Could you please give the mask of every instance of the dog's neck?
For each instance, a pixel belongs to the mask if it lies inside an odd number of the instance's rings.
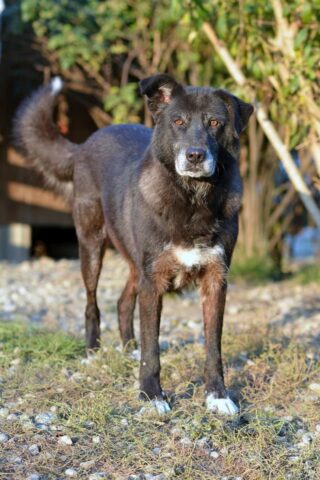
[[[156,204],[162,204],[167,200],[173,202],[173,204],[181,204],[186,208],[190,207],[194,208],[195,205],[204,206],[208,204],[214,193],[215,187],[215,182],[213,177],[200,179],[184,176],[180,176],[173,168],[169,168],[150,151],[146,155],[140,182],[144,196]]]

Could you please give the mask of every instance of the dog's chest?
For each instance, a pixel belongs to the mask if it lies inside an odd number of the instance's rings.
[[[196,246],[188,248],[174,245],[169,245],[165,247],[163,251],[154,263],[153,268],[153,276],[156,282],[159,291],[178,290],[197,280],[199,276],[205,267],[211,264],[224,264],[224,248],[218,244],[217,245],[208,247],[206,246]]]

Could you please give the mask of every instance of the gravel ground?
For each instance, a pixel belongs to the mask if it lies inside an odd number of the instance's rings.
[[[85,294],[80,274],[79,261],[53,261],[47,258],[43,258],[37,261],[23,263],[18,265],[0,264],[0,321],[19,321],[33,324],[53,331],[62,330],[83,336]],[[277,332],[279,344],[292,340],[302,346],[308,359],[319,361],[320,323],[320,286],[316,284],[301,286],[289,281],[261,286],[248,286],[230,283],[225,319],[226,331],[236,335],[263,327],[267,333]],[[198,294],[194,291],[189,291],[180,296],[168,295],[165,300],[161,328],[161,349],[166,350],[172,346],[204,341]],[[126,273],[126,266],[119,256],[112,252],[108,252],[99,285],[99,293],[98,297],[102,315],[102,343],[110,334],[117,344],[121,345],[117,333],[116,302],[125,283]],[[23,459],[14,452],[8,458],[8,445],[12,439],[1,427],[1,419],[15,421],[19,409],[19,401],[15,404],[0,404],[0,478],[6,479],[25,478],[32,480],[39,480],[43,478],[86,478],[90,480],[101,478],[123,478],[155,480],[164,480],[169,477],[164,474],[140,474],[128,476],[111,477],[105,472],[94,471],[82,476],[77,474],[77,468],[88,469],[92,467],[90,461],[80,463],[80,467],[66,469],[61,477],[45,477],[31,471],[25,476],[1,474],[1,445],[6,446],[5,462],[11,462],[13,470],[18,472]],[[299,451],[312,443],[320,434],[320,416],[313,428],[313,432],[304,427],[304,418],[283,417],[290,427],[294,428],[300,438],[300,444],[288,443],[288,451],[292,462],[299,461]],[[50,412],[39,412],[38,416],[26,417],[25,422],[43,426],[43,430],[56,430],[56,410],[53,406]],[[207,446],[205,437],[198,439],[194,445],[186,434],[179,441],[184,448],[201,448],[205,450],[212,461],[223,456],[223,452]],[[23,446],[30,458],[41,457],[43,437],[36,432],[30,436],[29,443]],[[319,402],[320,392],[320,382],[305,386],[311,400]],[[282,478],[317,479],[313,464],[309,462],[308,473],[303,477],[288,476]],[[74,439],[67,435],[61,435],[58,442],[60,446],[71,447]],[[238,353],[239,369],[246,363],[250,366],[250,359],[245,351]],[[246,477],[217,476],[217,478],[246,480]],[[99,434],[92,437],[92,444],[99,445],[100,440]],[[156,444],[152,451],[155,457],[160,454],[161,449]],[[16,366],[11,361],[11,368],[14,373]],[[249,478],[280,478],[270,476]],[[125,418],[120,422],[126,428]],[[227,345],[225,349],[232,349],[232,345]],[[171,431],[175,436],[174,427]],[[268,408],[267,402],[265,408],[266,412]]]
[[[77,334],[84,334],[84,326],[85,293],[80,273],[79,261],[62,260],[57,262],[46,257],[34,262],[25,262],[15,266],[4,263],[0,264],[0,320],[21,320],[55,330],[60,329]],[[241,325],[256,324],[260,321],[281,328],[283,335],[297,337],[311,345],[319,345],[320,335],[320,286],[315,284],[305,286],[295,285],[290,282],[282,282],[259,286],[241,286],[230,283],[224,323],[232,328],[241,329]],[[181,339],[192,341],[203,340],[201,313],[197,291],[189,291],[180,296],[169,295],[165,300],[161,326],[161,340],[172,343]],[[125,262],[115,253],[108,251],[99,283],[98,301],[102,314],[102,331],[117,329],[116,302],[125,283],[127,268]]]

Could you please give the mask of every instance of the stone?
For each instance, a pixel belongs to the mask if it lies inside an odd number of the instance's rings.
[[[0,443],[6,443],[9,439],[10,438],[9,435],[8,435],[4,433],[0,433]]]
[[[77,471],[73,468],[69,468],[64,471],[66,472],[64,472],[67,477],[76,477],[77,475]]]
[[[314,438],[314,435],[312,433],[308,432],[302,436],[301,444],[302,443],[304,445],[309,445],[313,442]]]
[[[39,424],[48,425],[50,424],[57,419],[57,417],[55,413],[51,412],[45,412],[37,415],[36,415],[35,419],[35,423]]]
[[[16,366],[20,364],[21,363],[21,359],[20,358],[17,358],[13,359],[10,363],[11,365]]]
[[[92,437],[92,443],[97,444],[101,443],[99,442],[101,441],[99,436],[96,436]]]
[[[144,479],[147,480],[166,480],[166,476],[163,474],[144,474]]]
[[[94,428],[94,422],[92,421],[88,421],[84,422],[84,424],[85,428],[90,429]]]
[[[214,450],[210,452],[210,457],[216,459],[220,456],[219,452]]]
[[[87,480],[98,480],[106,478],[108,478],[108,474],[105,472],[96,472],[89,475],[89,479]]]
[[[20,465],[24,462],[23,461],[21,457],[11,457],[7,460],[9,460],[9,462],[19,465]]]
[[[19,419],[19,415],[15,413],[12,413],[7,416],[7,420],[12,421],[17,421]]]
[[[90,461],[82,462],[80,464],[80,468],[82,468],[86,470],[92,468],[90,467],[94,466],[95,462],[94,460],[88,460]]]
[[[312,383],[307,387],[311,390],[319,394],[320,394],[320,383]]]
[[[71,438],[67,435],[64,435],[60,437],[58,441],[59,444],[66,445],[70,446],[73,445],[73,442]]]
[[[5,418],[9,415],[9,409],[5,407],[1,407],[0,410],[0,417]]]
[[[195,446],[198,448],[203,449],[208,448],[209,444],[208,438],[207,437],[203,437],[197,440],[196,439]]]
[[[28,447],[28,450],[31,455],[35,456],[39,454],[41,450],[41,447],[40,446],[36,444],[32,444],[32,445]]]
[[[192,442],[190,438],[186,436],[184,437],[180,440],[180,444],[184,446],[188,447],[192,445]]]
[[[47,424],[37,423],[36,422],[35,426],[37,429],[45,431],[49,429],[47,428],[49,428]]]

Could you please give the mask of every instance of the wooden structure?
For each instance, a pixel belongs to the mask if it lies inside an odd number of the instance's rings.
[[[40,179],[35,173],[26,167],[24,160],[12,147],[3,145],[0,151],[0,246],[0,259],[5,259],[11,261],[20,261],[28,258],[31,252],[32,238],[32,226],[49,226],[72,227],[72,220],[69,209],[63,199],[50,192],[43,189]]]
[[[38,238],[41,228],[51,229],[45,240],[50,242],[50,236],[56,237],[55,241],[61,237],[62,242],[66,230],[73,228],[73,222],[69,208],[62,198],[44,188],[42,180],[35,172],[27,167],[24,159],[15,149],[11,142],[12,120],[15,111],[22,98],[16,95],[16,86],[11,76],[10,66],[3,62],[0,68],[0,260],[19,261],[29,258],[33,241],[34,231],[38,230]],[[84,105],[72,96],[72,95],[62,98],[68,121],[68,138],[78,143],[84,141],[96,128]],[[58,256],[64,256],[64,251],[60,244]],[[30,93],[36,86],[32,82],[28,89]],[[71,235],[75,245],[75,234]],[[76,244],[73,251],[77,251]],[[54,234],[55,227],[58,233]]]
[[[49,81],[50,77],[57,73],[41,50],[41,46],[34,38],[31,27],[26,25],[22,33],[14,33],[10,27],[10,15],[0,16],[0,25],[2,37],[0,41],[1,52],[0,75],[0,259],[6,259],[10,261],[19,261],[29,257],[35,238],[44,244],[53,241],[58,245],[59,256],[64,256],[64,251],[60,240],[64,238],[65,232],[69,231],[68,237],[72,238],[75,253],[77,249],[71,214],[68,207],[62,198],[44,188],[41,178],[33,171],[26,167],[24,159],[17,153],[12,143],[12,120],[18,106],[24,98],[41,85]],[[97,128],[88,111],[88,104],[92,106],[92,99],[86,95],[66,89],[66,93],[60,97],[57,114],[60,128],[70,140],[80,144]],[[41,229],[46,231],[44,240],[41,236]],[[51,253],[56,254],[51,247]],[[9,0],[6,5],[11,6]]]

